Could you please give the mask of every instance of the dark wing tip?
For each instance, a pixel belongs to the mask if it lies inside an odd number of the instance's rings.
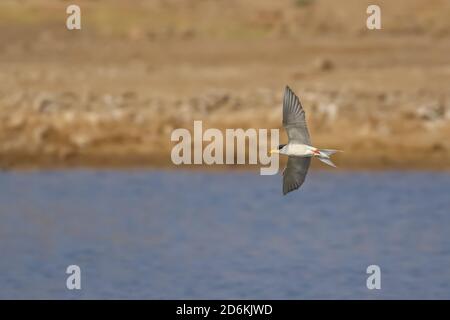
[[[285,89],[285,93],[293,93],[292,89],[287,85],[286,85]]]
[[[301,122],[305,122],[305,112],[300,101],[299,97],[291,90],[289,86],[286,86],[286,90],[284,94],[283,103],[283,125],[285,126],[289,124],[295,124]]]
[[[289,193],[298,189],[302,185],[300,184],[296,184],[292,185],[285,189],[283,189],[283,195],[285,195]]]
[[[289,157],[287,165],[283,173],[283,196],[290,192],[298,189],[305,183],[307,173],[311,160],[310,158],[299,158]]]

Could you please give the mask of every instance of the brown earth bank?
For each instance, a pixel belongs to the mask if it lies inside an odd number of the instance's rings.
[[[281,105],[284,88],[287,84],[298,94],[306,111],[313,144],[319,147],[340,149],[346,152],[336,155],[336,165],[346,169],[450,169],[450,3],[446,1],[313,1],[232,1],[137,1],[133,4],[117,1],[78,1],[82,11],[82,30],[68,31],[65,26],[67,1],[15,1],[11,0],[0,3],[0,167],[4,169],[88,167],[103,168],[157,167],[174,168],[169,155],[175,143],[169,138],[175,128],[193,129],[193,120],[202,120],[204,128],[249,128],[262,129],[281,128]],[[379,4],[382,11],[382,30],[367,30],[365,24],[367,4]],[[208,169],[256,169],[260,166],[229,166],[203,166]],[[280,143],[287,141],[284,132],[280,130]]]

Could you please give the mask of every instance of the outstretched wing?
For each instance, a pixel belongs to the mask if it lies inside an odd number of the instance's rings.
[[[285,91],[283,105],[283,125],[287,133],[290,142],[311,145],[310,138],[305,118],[305,112],[301,104],[299,99],[287,85]]]
[[[283,194],[285,195],[290,192],[297,189],[302,185],[305,180],[307,172],[309,168],[311,159],[310,157],[297,157],[289,156],[286,168],[283,172]]]

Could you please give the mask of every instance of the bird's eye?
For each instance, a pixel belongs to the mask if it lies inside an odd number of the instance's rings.
[[[278,150],[280,150],[286,145],[284,144],[278,146]]]

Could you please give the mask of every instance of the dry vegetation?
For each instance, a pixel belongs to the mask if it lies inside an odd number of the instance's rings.
[[[398,0],[394,1],[332,0],[234,0],[76,1],[82,7],[82,31],[68,31],[65,27],[67,1],[5,1],[0,3],[0,167],[5,168],[87,166],[110,167],[133,166],[170,166],[171,130],[177,127],[192,127],[193,120],[203,120],[206,126],[225,128],[278,128],[281,123],[281,102],[284,86],[288,84],[299,94],[304,105],[315,145],[344,149],[337,162],[341,168],[413,168],[450,169],[450,1]],[[366,8],[370,2],[381,5],[383,30],[371,32],[365,28]]]

